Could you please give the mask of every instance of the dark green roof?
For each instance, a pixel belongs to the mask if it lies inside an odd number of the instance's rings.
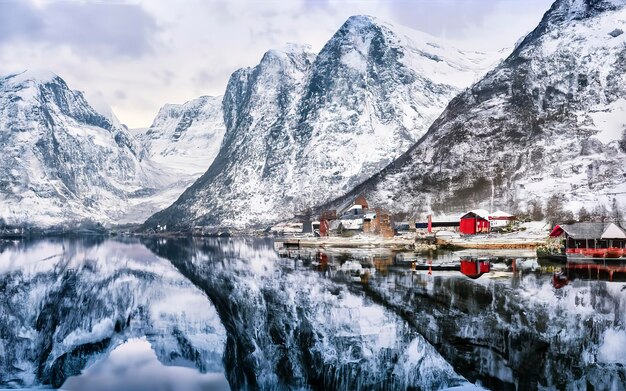
[[[577,239],[622,239],[626,238],[626,232],[613,223],[583,222],[585,223],[564,224],[559,226],[568,236]]]

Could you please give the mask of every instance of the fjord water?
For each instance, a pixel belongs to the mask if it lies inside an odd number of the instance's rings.
[[[69,390],[86,389],[203,389],[441,389],[475,382],[492,389],[584,388],[626,390],[626,283],[576,279],[559,289],[554,287],[550,268],[490,273],[473,280],[457,272],[412,272],[409,267],[395,264],[392,256],[296,254],[281,259],[270,240],[246,238],[210,239],[109,239],[95,237],[0,242],[0,388],[21,388],[48,385]]]

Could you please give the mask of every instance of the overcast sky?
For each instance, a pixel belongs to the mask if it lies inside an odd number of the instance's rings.
[[[50,70],[64,78],[71,88],[94,94],[101,93],[122,122],[132,127],[148,127],[162,104],[184,102],[202,95],[222,95],[231,72],[238,68],[256,65],[266,50],[280,47],[289,42],[309,44],[316,53],[350,15],[365,14],[376,16],[394,24],[403,25],[454,41],[458,48],[489,51],[511,46],[522,36],[534,28],[554,0],[241,0],[221,1],[199,0],[122,0],[100,1],[0,0],[0,75],[27,69]]]

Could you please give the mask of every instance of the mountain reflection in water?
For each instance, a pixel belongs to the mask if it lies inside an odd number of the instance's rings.
[[[391,254],[298,252],[283,258],[274,250],[272,240],[244,238],[214,239],[169,239],[113,240],[96,238],[0,242],[0,389],[48,385],[75,390],[98,384],[101,389],[151,390],[169,384],[168,389],[276,389],[299,388],[324,389],[440,389],[476,382],[493,389],[573,388],[626,389],[626,283],[575,279],[557,290],[553,285],[553,267],[539,267],[535,259],[521,262],[517,274],[498,267],[474,280],[454,271],[414,271]],[[447,253],[433,259],[433,263],[449,261],[457,255]]]

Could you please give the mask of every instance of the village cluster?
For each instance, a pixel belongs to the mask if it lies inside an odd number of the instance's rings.
[[[465,212],[457,219],[449,219],[445,221],[434,221],[429,214],[426,221],[406,220],[397,220],[388,212],[378,208],[371,208],[365,196],[361,195],[334,210],[327,210],[320,213],[318,220],[313,220],[310,214],[305,213],[299,216],[297,221],[282,223],[276,225],[271,228],[272,233],[277,235],[292,234],[303,234],[318,237],[339,236],[348,237],[363,233],[364,234],[376,235],[386,238],[409,233],[432,233],[436,231],[442,231],[470,235],[510,229],[517,220],[516,216],[499,210],[492,213],[483,209],[477,209]]]

